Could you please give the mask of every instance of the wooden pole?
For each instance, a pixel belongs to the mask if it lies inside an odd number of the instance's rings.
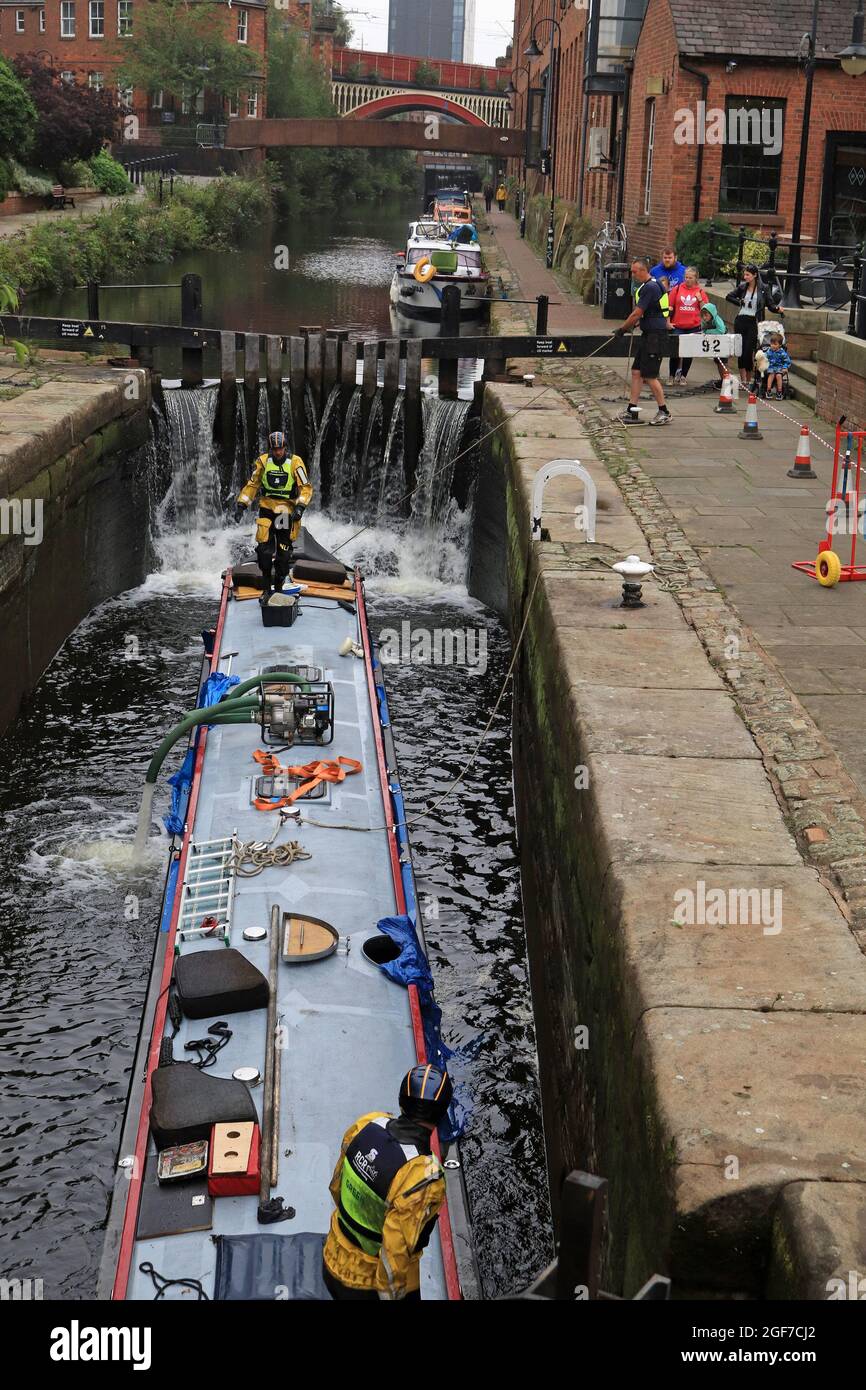
[[[273,429],[282,429],[282,338],[277,335],[268,335],[265,340],[265,367],[270,419]]]
[[[220,438],[225,461],[233,460],[236,440],[237,387],[236,372],[235,332],[222,332],[220,338],[220,379],[219,396]]]
[[[422,363],[422,340],[411,338],[406,340],[406,358],[404,396],[404,471],[408,490],[415,486],[418,460],[421,451],[423,423],[422,416],[421,377]]]
[[[295,451],[306,460],[307,456],[305,397],[306,363],[304,337],[294,336],[289,339],[289,366],[291,410]]]
[[[187,274],[182,277],[181,288],[181,325],[190,328],[201,328],[203,321],[202,278],[196,274]],[[183,347],[182,352],[182,387],[192,387],[201,385],[203,380],[203,349],[199,347]]]
[[[447,284],[442,292],[441,322],[441,336],[451,338],[459,336],[460,320],[460,292],[457,286]],[[439,360],[438,391],[441,398],[458,399],[458,358],[444,358]]]

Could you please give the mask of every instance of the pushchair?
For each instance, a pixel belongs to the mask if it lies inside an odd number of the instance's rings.
[[[766,399],[769,379],[777,373],[771,373],[768,367],[767,357],[771,344],[771,338],[778,334],[782,341],[781,346],[786,348],[786,336],[784,326],[779,320],[765,320],[759,325],[760,333],[758,346],[755,353],[754,374],[751,390],[762,399]],[[789,399],[790,393],[787,369],[780,373],[782,377],[782,399]]]

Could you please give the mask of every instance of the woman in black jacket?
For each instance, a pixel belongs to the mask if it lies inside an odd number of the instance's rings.
[[[765,285],[755,264],[751,263],[744,266],[744,278],[732,293],[726,294],[726,300],[740,307],[734,323],[734,332],[742,335],[742,351],[738,359],[741,382],[745,388],[751,383],[754,369],[754,356],[758,343],[758,324],[768,311],[774,315],[784,313],[781,303],[781,292],[777,287]]]

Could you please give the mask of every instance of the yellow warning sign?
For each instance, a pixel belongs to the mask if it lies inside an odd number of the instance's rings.
[[[86,327],[82,336],[87,337],[94,337],[93,331],[90,327]]]
[[[557,349],[558,352],[567,352],[567,347],[564,341],[560,341],[560,343]]]

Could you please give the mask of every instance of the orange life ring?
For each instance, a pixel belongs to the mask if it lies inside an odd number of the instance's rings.
[[[432,263],[429,256],[422,256],[416,264],[413,272],[415,280],[419,283],[424,284],[430,281],[436,273],[436,268]]]

